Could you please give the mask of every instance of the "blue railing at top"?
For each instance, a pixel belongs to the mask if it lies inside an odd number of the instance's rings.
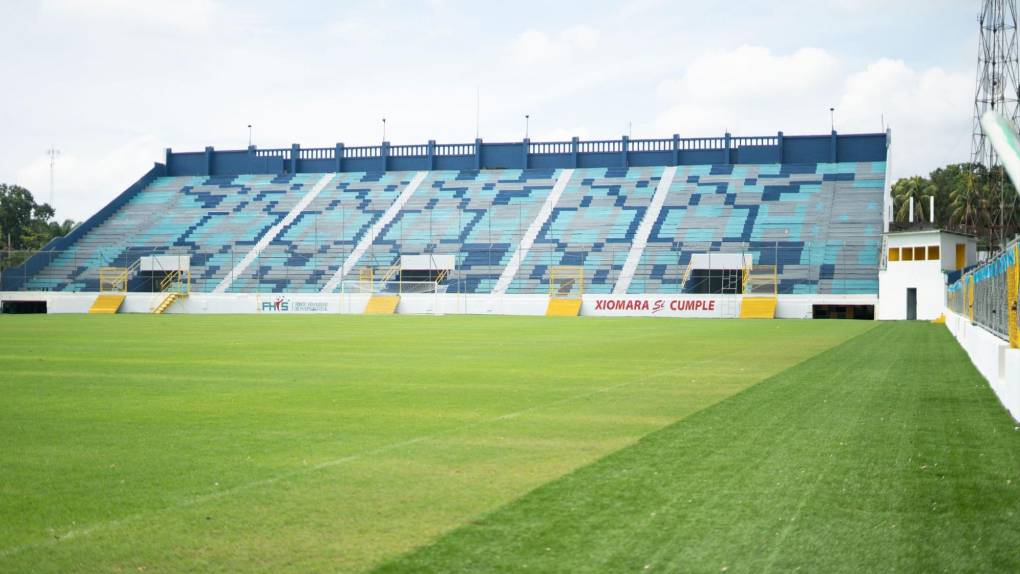
[[[997,277],[1007,272],[1015,264],[1016,243],[1014,242],[1005,249],[990,260],[972,268],[962,274],[962,276],[951,283],[947,288],[947,292],[956,292],[963,288],[965,282],[970,281],[974,283],[980,283],[992,278]]]
[[[302,148],[296,144],[288,148],[227,150],[223,151],[208,147],[202,152],[176,152],[166,149],[166,172],[170,176],[233,175],[249,173],[283,174],[298,173],[497,169],[535,169],[594,167],[630,167],[672,165],[875,162],[886,161],[889,133],[802,135],[785,135],[780,132],[771,136],[737,137],[726,134],[722,137],[649,139],[585,140],[574,138],[569,141],[549,142],[484,142],[478,139],[471,143],[439,144],[432,140],[425,144],[393,145],[385,141],[381,145],[349,147],[339,143],[332,147]]]

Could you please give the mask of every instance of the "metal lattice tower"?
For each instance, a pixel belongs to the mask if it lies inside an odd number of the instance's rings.
[[[982,165],[990,169],[1000,164],[990,143],[981,131],[980,118],[988,109],[997,111],[1016,125],[1020,111],[1020,61],[1018,57],[1016,0],[983,0],[979,19],[979,46],[977,66],[977,80],[974,105],[971,158],[972,163]],[[999,221],[988,223],[999,228],[1001,234],[1011,222],[1003,220],[1001,214]],[[1000,200],[1000,215],[1005,201],[1003,196]]]

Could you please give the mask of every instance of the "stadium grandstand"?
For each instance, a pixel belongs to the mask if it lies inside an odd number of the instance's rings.
[[[872,309],[877,302],[879,269],[885,225],[887,134],[792,136],[781,133],[765,137],[666,138],[589,141],[441,144],[352,147],[213,150],[181,153],[167,150],[165,159],[82,225],[2,275],[4,292],[34,293],[44,299],[55,294],[85,294],[72,309],[85,310],[101,293],[116,293],[114,312],[131,294],[147,294],[143,304],[120,310],[194,311],[196,307],[151,296],[162,291],[205,298],[202,309],[230,312],[230,295],[277,294],[309,296],[383,294],[472,295],[511,301],[516,295],[574,299],[576,315],[584,298],[664,295],[765,296],[765,314],[774,315],[784,296],[801,302],[786,313],[808,317],[819,304]],[[485,309],[527,313],[533,308],[490,304]],[[369,299],[361,298],[353,308],[367,309]],[[738,301],[727,308],[735,315],[741,307]]]

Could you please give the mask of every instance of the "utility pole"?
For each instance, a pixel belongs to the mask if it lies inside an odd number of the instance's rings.
[[[54,170],[56,158],[61,154],[60,150],[53,148],[51,148],[45,151],[49,158],[49,176],[50,182],[49,197],[49,204],[52,208],[54,204]]]

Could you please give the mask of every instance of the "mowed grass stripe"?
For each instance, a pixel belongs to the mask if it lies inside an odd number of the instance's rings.
[[[378,568],[379,572],[1020,572],[1016,533],[1020,530],[1020,431],[944,327],[920,323],[885,324],[645,438],[635,444],[553,482],[429,545]]]
[[[10,375],[0,381],[0,571],[272,571],[360,571],[426,542],[543,484],[872,327],[864,323],[611,320],[563,320],[499,317],[116,317],[52,316],[0,318],[0,343]]]

